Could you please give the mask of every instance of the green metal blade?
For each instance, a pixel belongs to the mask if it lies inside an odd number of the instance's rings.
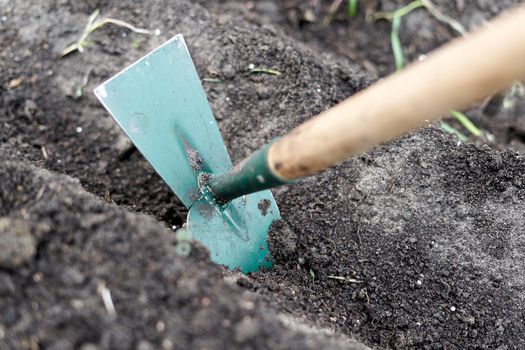
[[[231,169],[232,164],[209,105],[203,88],[182,35],[177,35],[161,46],[122,71],[95,89],[95,94],[141,152],[168,185],[188,208],[199,197],[197,180],[195,173],[201,170],[202,158],[205,155],[208,172],[220,174]],[[194,148],[188,156],[188,145]]]
[[[204,244],[210,251],[210,257],[213,261],[227,266],[232,269],[238,268],[244,273],[256,271],[260,268],[267,269],[271,268],[272,262],[266,239],[269,228],[273,221],[280,218],[279,211],[270,190],[266,190],[241,197],[222,205],[205,196],[191,207],[188,216],[188,226],[194,238]]]
[[[189,210],[187,225],[194,238],[202,242],[210,251],[212,260],[233,269],[240,268],[244,273],[271,267],[271,259],[266,241],[268,230],[272,222],[280,218],[279,211],[270,191],[263,191],[240,197],[225,204],[218,204],[208,190],[205,179],[211,176],[225,174],[232,170],[232,164],[192,60],[182,36],[178,35],[142,58],[95,89],[95,94],[140,151]]]

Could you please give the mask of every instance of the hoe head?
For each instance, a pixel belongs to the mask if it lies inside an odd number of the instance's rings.
[[[233,269],[240,268],[244,273],[271,267],[271,259],[266,240],[269,227],[273,221],[281,217],[271,192],[267,190],[240,197],[226,203],[217,203],[205,184],[211,176],[229,172],[233,167],[192,60],[182,36],[177,35],[95,89],[95,94],[143,155],[188,209],[187,227],[194,239],[203,243],[210,251],[212,260]]]

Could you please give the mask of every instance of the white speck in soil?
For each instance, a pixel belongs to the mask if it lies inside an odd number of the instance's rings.
[[[456,307],[455,306],[451,306],[450,309],[451,312],[455,312],[456,311]]]
[[[251,62],[248,66],[248,67],[250,70],[255,68],[255,65],[252,63]]]
[[[171,350],[173,347],[173,342],[170,340],[166,339],[162,341],[162,348],[166,350]]]
[[[122,32],[121,35],[124,39],[127,35],[127,33],[126,32]]]
[[[156,329],[158,332],[162,332],[164,331],[166,327],[165,328],[165,323],[162,321],[158,321],[156,324]]]
[[[318,88],[315,90],[319,93],[322,91],[320,90],[322,89]]]
[[[417,280],[416,284],[418,285],[422,285],[422,281],[421,280]]]
[[[81,133],[83,131],[82,127],[78,127],[75,129],[77,133]]]
[[[0,20],[5,22],[7,19],[7,17],[6,16],[2,16],[0,19],[2,19]]]
[[[154,34],[157,36],[161,34],[161,31],[158,27],[156,30],[155,28]]]

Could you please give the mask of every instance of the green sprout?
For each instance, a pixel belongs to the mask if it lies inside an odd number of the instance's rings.
[[[310,268],[309,271],[309,273],[312,279],[312,283],[315,279],[316,275],[314,271]]]
[[[404,66],[404,55],[399,36],[399,29],[401,22],[401,17],[394,17],[392,22],[391,41],[392,50],[394,55],[395,64],[396,70],[401,70]]]
[[[459,140],[465,143],[469,141],[468,137],[458,130],[446,122],[442,121],[441,122],[441,128],[446,132],[457,136]]]
[[[420,8],[424,8],[437,20],[448,25],[457,32],[462,35],[466,35],[467,31],[458,21],[444,14],[429,0],[416,0],[411,2],[407,5],[397,10],[390,12],[380,12],[375,15],[375,20],[381,19],[385,19],[392,22],[391,39],[391,43],[394,59],[396,71],[401,70],[405,65],[405,59],[401,42],[399,36],[399,31],[401,24],[401,19],[414,10]],[[482,133],[468,117],[462,113],[457,111],[451,111],[452,116],[467,130],[476,137],[482,137]],[[468,142],[468,137],[446,122],[442,122],[441,126],[444,131],[454,134],[463,142]]]
[[[89,16],[88,21],[81,35],[77,41],[71,44],[62,50],[59,57],[63,57],[77,51],[82,53],[84,50],[90,43],[88,39],[89,35],[107,24],[113,24],[122,27],[126,28],[134,32],[139,34],[150,35],[160,35],[160,30],[151,31],[146,29],[138,28],[127,22],[120,20],[107,17],[108,18],[97,19],[100,11],[97,9]]]
[[[351,18],[355,17],[357,12],[357,0],[349,0],[348,2],[347,13],[348,11],[348,16]]]
[[[84,88],[87,86],[89,79],[90,73],[91,75],[92,68],[89,68],[83,76],[81,83],[75,87],[73,98],[74,96],[74,99],[78,99],[82,97]]]
[[[435,19],[448,25],[457,32],[462,35],[466,35],[467,31],[459,22],[444,14],[429,0],[416,0],[411,2],[407,5],[397,10],[390,12],[380,12],[374,15],[375,20],[384,19],[388,20],[392,22],[391,41],[392,49],[396,66],[396,70],[401,70],[404,66],[405,60],[401,43],[399,36],[399,31],[401,23],[401,18],[407,15],[414,10],[420,8],[425,8]]]
[[[450,111],[451,115],[467,130],[473,135],[477,137],[482,137],[482,133],[480,129],[476,126],[474,124],[466,115],[460,112],[456,111]]]
[[[405,61],[403,50],[399,36],[399,31],[401,23],[401,18],[407,15],[412,11],[423,6],[422,0],[416,0],[403,7],[399,9],[392,12],[382,12],[375,15],[376,20],[380,19],[384,19],[392,21],[391,38],[391,45],[394,57],[395,62],[396,70],[400,70],[404,67]]]
[[[279,70],[271,68],[253,68],[249,70],[250,75],[251,74],[262,74],[260,73],[266,74],[278,76],[282,74]]]

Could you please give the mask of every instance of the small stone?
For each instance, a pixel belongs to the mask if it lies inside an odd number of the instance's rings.
[[[145,340],[141,340],[138,344],[136,348],[136,350],[153,350],[156,348],[151,343]]]
[[[7,296],[14,295],[15,291],[16,291],[15,286],[12,280],[11,276],[6,273],[0,273],[0,296]]]
[[[164,331],[166,327],[164,322],[162,321],[158,321],[156,324],[156,328],[157,332],[162,332]]]
[[[162,342],[162,348],[165,350],[169,350],[173,349],[173,343],[172,341],[168,339],[164,339]]]
[[[455,306],[451,306],[450,309],[451,312],[455,312],[456,311],[456,307]]]
[[[129,329],[125,327],[120,325],[115,324],[108,329],[107,329],[102,338],[102,343],[104,348],[119,350],[131,349],[134,341],[133,335]]]
[[[225,65],[224,65],[221,71],[224,78],[230,80],[236,77],[236,72],[234,68],[231,64],[227,64]]]
[[[256,91],[257,96],[260,100],[264,100],[267,99],[273,95],[273,89],[267,86],[260,84],[258,86],[257,84]]]
[[[68,340],[64,339],[60,339],[52,343],[48,348],[50,350],[73,350],[74,348],[73,344]]]
[[[32,259],[36,253],[36,241],[29,231],[29,227],[25,221],[18,219],[11,219],[7,217],[0,218],[0,267],[7,268],[16,268]]]
[[[254,288],[254,284],[246,277],[244,276],[240,276],[236,281],[237,284],[242,287],[250,289]]]
[[[235,330],[235,340],[240,343],[244,342],[252,338],[257,334],[259,326],[258,326],[257,322],[250,317],[244,317],[242,321],[236,325]]]
[[[475,317],[470,315],[463,315],[465,316],[461,317],[461,321],[469,325],[474,325],[475,323]]]
[[[99,349],[95,344],[91,343],[85,343],[80,346],[80,350],[99,350]]]
[[[85,276],[77,269],[74,267],[66,267],[61,275],[61,279],[62,281],[65,285],[72,286],[82,284],[85,280]]]

